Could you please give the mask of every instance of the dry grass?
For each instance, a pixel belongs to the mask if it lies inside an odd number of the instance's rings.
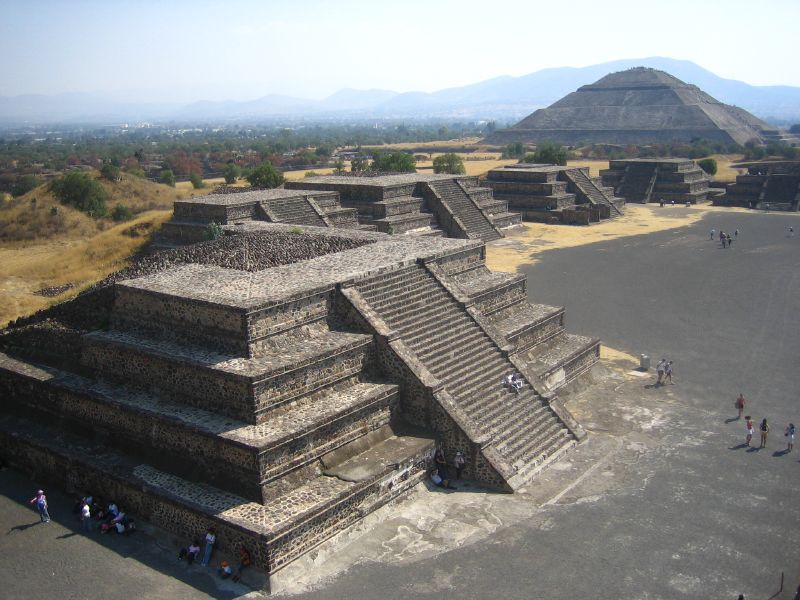
[[[567,161],[567,166],[582,167],[589,167],[590,176],[595,177],[600,177],[600,170],[608,169],[609,165],[609,160],[585,159],[579,159],[577,160],[571,160]]]
[[[710,156],[717,161],[718,171],[713,177],[714,181],[727,182],[734,182],[737,175],[746,173],[746,169],[737,169],[731,168],[731,165],[741,161],[743,157],[739,154],[724,155],[720,154]]]
[[[313,169],[297,171],[288,171],[284,172],[284,178],[288,181],[294,181],[301,180],[305,177],[307,173],[313,172],[319,175],[328,175],[334,172],[334,168],[320,168],[316,169]]]
[[[139,250],[149,239],[151,233],[159,228],[171,215],[171,211],[146,211],[133,220],[115,226],[89,237],[46,241],[22,247],[0,247],[0,327],[15,318],[32,313],[53,303],[74,296],[77,292],[127,265],[129,258]],[[76,287],[55,298],[47,298],[33,294],[38,289],[71,283]]]
[[[403,143],[387,144],[380,146],[382,149],[393,150],[406,150],[418,148],[429,148],[434,151],[436,148],[460,146],[475,146],[479,149],[478,143],[481,138],[475,137],[465,138],[449,140],[442,140],[426,142],[407,142]]]

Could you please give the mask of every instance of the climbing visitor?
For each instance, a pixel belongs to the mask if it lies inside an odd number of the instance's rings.
[[[46,523],[50,523],[50,518],[48,510],[48,505],[46,497],[43,490],[38,490],[35,497],[28,502],[35,505],[40,517],[41,522]]]
[[[465,466],[466,461],[464,455],[461,451],[457,451],[454,457],[453,465],[456,471],[456,480],[461,480],[461,474]]]
[[[750,446],[751,441],[754,433],[754,425],[751,416],[747,415],[749,416],[745,416],[746,424],[745,422],[746,430],[746,446]]]
[[[744,397],[741,391],[739,395],[735,401],[735,406],[738,411],[738,415],[737,419],[741,419],[746,402]]]
[[[767,418],[763,418],[759,428],[760,430],[760,448],[766,448],[767,437],[769,432],[769,426],[767,420]]]
[[[216,539],[215,530],[210,528],[207,532],[205,539],[204,555],[201,561],[201,566],[208,566]]]
[[[795,427],[793,423],[789,423],[785,431],[785,436],[787,439],[787,452],[791,452],[793,449],[794,440],[795,436]]]

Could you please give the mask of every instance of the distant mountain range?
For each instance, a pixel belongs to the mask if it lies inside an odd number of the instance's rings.
[[[763,119],[783,121],[800,121],[800,87],[784,86],[753,86],[740,81],[722,78],[690,61],[653,57],[613,61],[581,68],[562,67],[544,69],[521,77],[503,76],[465,86],[445,89],[433,93],[343,89],[322,100],[312,100],[273,94],[249,101],[201,101],[185,105],[120,103],[92,94],[29,95],[0,98],[0,124],[33,123],[114,123],[122,121],[225,122],[290,119],[355,120],[393,118],[414,119],[435,118],[516,120],[539,108],[547,106],[583,85],[592,83],[607,74],[637,66],[646,66],[663,70],[688,83],[694,84],[720,101],[742,107]]]

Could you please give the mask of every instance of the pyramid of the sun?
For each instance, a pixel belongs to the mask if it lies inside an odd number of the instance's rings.
[[[545,109],[539,109],[509,129],[499,131],[486,139],[488,143],[505,144],[518,141],[529,143],[548,141],[571,145],[584,143],[643,144],[686,142],[696,139],[744,144],[751,139],[762,141],[762,132],[768,125],[741,108],[721,103],[695,86],[686,83],[665,72],[650,68],[638,67],[610,74],[592,84],[583,86]]]

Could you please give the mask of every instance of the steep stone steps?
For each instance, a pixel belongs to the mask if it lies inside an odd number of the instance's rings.
[[[563,319],[564,311],[563,307],[554,307],[545,305],[531,304],[524,300],[500,310],[490,316],[490,322],[505,339],[514,344],[514,352],[521,352],[553,336],[563,332]]]
[[[399,332],[403,340],[427,369],[440,380],[469,417],[473,419],[478,430],[491,433],[508,464],[512,465],[525,459],[518,451],[529,420],[525,415],[535,415],[543,420],[549,419],[559,427],[563,427],[551,409],[543,404],[540,398],[528,384],[517,394],[512,394],[503,388],[501,379],[515,368],[471,317],[422,266],[404,268],[401,275],[382,283],[378,277],[356,285],[365,301],[377,312],[390,328]],[[397,305],[405,303],[407,299],[401,295],[407,281],[413,281],[416,289],[424,289],[429,308],[403,312],[397,310]],[[478,289],[484,289],[484,284],[490,277],[481,267],[462,270],[462,282],[479,282]],[[499,446],[500,440],[512,440],[514,445]],[[381,305],[372,305],[373,298],[382,298]],[[446,324],[437,328],[436,321]]]
[[[324,227],[328,226],[314,209],[307,198],[303,197],[296,198],[276,199],[261,202],[262,208],[266,209],[274,216],[276,221],[280,222],[303,225]]]
[[[447,204],[453,214],[459,218],[466,228],[469,234],[487,241],[501,238],[501,236],[491,222],[470,198],[467,194],[455,180],[448,179],[428,182],[429,186],[434,190],[443,203]]]

